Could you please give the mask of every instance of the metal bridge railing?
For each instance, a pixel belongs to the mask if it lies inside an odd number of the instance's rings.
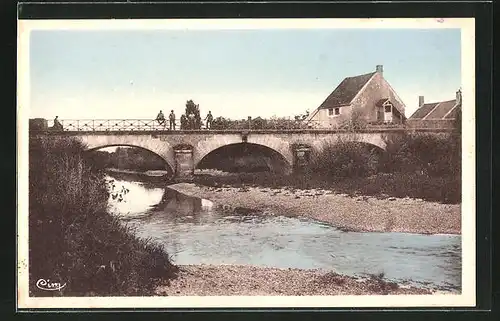
[[[166,130],[170,130],[170,124],[168,119],[161,123],[156,120],[148,119],[97,119],[75,120],[70,120],[66,119],[60,121],[63,131],[145,131]],[[180,120],[178,119],[175,123],[175,130],[180,130]],[[203,124],[201,128],[204,128]]]
[[[147,119],[81,119],[79,120],[65,119],[60,121],[63,131],[161,131],[170,129],[169,119],[160,124],[157,120]],[[339,129],[331,125],[328,121],[324,122],[318,121],[310,121],[276,120],[267,121],[264,126],[259,126],[258,122],[250,121],[238,121],[221,128],[214,124],[213,129],[232,130],[238,129],[247,130],[283,130],[306,129]],[[175,130],[181,130],[181,122],[178,118],[175,123]],[[206,122],[202,121],[201,129],[206,129]],[[53,128],[53,121],[51,121],[48,126]],[[186,128],[182,130],[190,130],[190,128]]]
[[[163,123],[160,124],[157,120],[151,119],[81,119],[79,120],[65,119],[59,121],[62,126],[62,131],[67,131],[71,132],[78,131],[167,131],[170,129],[168,119]],[[265,125],[260,124],[251,120],[249,121],[241,121],[230,123],[221,127],[214,123],[211,129],[220,131],[221,130],[243,130],[272,131],[295,130],[338,130],[349,129],[338,126],[335,126],[328,121],[322,122],[323,121],[279,120],[270,120],[266,121]],[[407,126],[403,124],[387,123],[388,124],[371,123],[366,125],[365,129],[370,130],[380,130],[403,129],[408,128],[415,129],[414,126]],[[61,129],[57,129],[53,127],[53,121],[46,121],[49,130],[53,130],[61,131]],[[180,119],[176,119],[175,131],[181,130],[180,125]],[[202,121],[201,129],[206,130],[206,122]],[[183,127],[182,131],[188,131],[193,129]]]

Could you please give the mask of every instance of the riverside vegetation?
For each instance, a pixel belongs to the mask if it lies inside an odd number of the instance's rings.
[[[312,152],[311,163],[306,170],[298,175],[277,175],[272,172],[257,174],[251,173],[219,177],[216,182],[211,176],[200,176],[197,181],[202,185],[215,186],[222,184],[235,186],[250,185],[276,188],[289,187],[301,189],[326,188],[345,194],[383,197],[403,197],[418,198],[428,201],[456,204],[461,202],[461,111],[459,111],[453,125],[453,130],[445,135],[437,136],[432,134],[412,133],[407,132],[401,136],[385,136],[386,148],[385,152],[366,145],[353,143],[357,131],[370,126],[363,118],[359,111],[352,114],[351,120],[341,124],[341,128],[351,133],[352,137],[329,144],[319,151]],[[275,129],[304,128],[306,123],[302,121],[308,115],[299,115],[292,120],[277,118],[267,120],[258,117],[252,121],[252,128],[259,129],[271,128]],[[239,129],[248,128],[248,121],[233,121],[219,117],[214,120],[213,129]]]
[[[158,281],[175,277],[178,268],[171,263],[169,255],[159,246],[147,240],[137,239],[129,228],[125,227],[118,219],[107,213],[108,192],[103,172],[94,170],[83,155],[84,146],[75,140],[69,139],[31,138],[29,149],[30,155],[29,172],[29,273],[30,295],[101,296],[130,295],[151,295]],[[67,284],[62,291],[39,291],[34,284],[41,278]]]
[[[200,163],[201,167],[223,170],[229,172],[238,172],[237,175],[197,175],[196,182],[202,185],[214,187],[224,185],[239,187],[245,185],[276,188],[290,187],[300,189],[323,188],[350,195],[360,195],[380,197],[408,197],[449,204],[457,204],[461,202],[461,137],[459,132],[452,132],[445,135],[421,134],[407,133],[403,135],[385,137],[386,151],[361,143],[353,143],[354,137],[326,145],[323,149],[312,153],[310,166],[299,174],[284,175],[274,171],[263,171],[267,166],[264,153],[254,146],[250,153],[260,157],[241,156],[239,148],[226,148],[223,156],[211,155]],[[119,148],[113,153],[98,151],[91,154],[92,164],[100,169],[108,167],[141,171],[165,169],[163,162],[159,157],[145,150],[130,148]],[[238,165],[237,159],[243,160]]]
[[[228,185],[236,187],[246,185],[276,188],[289,187],[300,189],[323,188],[350,195],[360,195],[382,197],[419,198],[423,200],[451,204],[461,203],[461,146],[460,135],[456,133],[451,133],[444,136],[437,136],[430,134],[414,134],[408,133],[404,135],[386,138],[386,152],[361,143],[355,143],[347,140],[329,144],[319,151],[312,153],[310,166],[298,175],[281,175],[270,172],[256,174],[252,173],[241,173],[237,175],[228,175],[215,178],[208,175],[198,176],[197,181],[200,185],[212,186]]]

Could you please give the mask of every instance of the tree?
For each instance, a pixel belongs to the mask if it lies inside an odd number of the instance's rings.
[[[264,129],[266,127],[267,123],[267,121],[259,116],[252,120],[252,124],[251,125],[253,129]]]
[[[346,129],[350,131],[356,131],[365,128],[367,125],[366,119],[364,117],[363,112],[362,110],[357,108],[353,108],[351,112],[351,114],[349,118],[342,122],[340,127]]]
[[[220,117],[215,118],[212,123],[212,129],[221,130],[228,129],[230,125],[230,120],[224,118],[224,117],[218,116]]]
[[[199,105],[195,104],[192,100],[188,100],[186,103],[185,115],[189,118],[188,116],[191,114],[194,114],[194,128],[190,128],[193,129],[201,129],[201,117],[199,107]]]

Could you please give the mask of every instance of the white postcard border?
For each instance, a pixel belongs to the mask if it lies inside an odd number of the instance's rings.
[[[17,168],[17,234],[18,238],[17,259],[18,266],[17,293],[18,308],[173,308],[212,307],[222,308],[231,307],[378,307],[436,307],[475,306],[476,297],[475,226],[475,125],[475,31],[473,18],[422,18],[358,19],[345,18],[341,19],[177,19],[71,20],[18,20],[18,53],[17,144],[18,161]],[[228,29],[300,29],[329,28],[336,29],[357,28],[407,28],[411,29],[426,28],[461,28],[461,46],[463,106],[467,106],[462,112],[462,288],[461,294],[428,295],[342,296],[271,296],[145,297],[29,297],[28,284],[28,171],[28,125],[30,96],[29,63],[29,38],[32,30],[101,30]]]

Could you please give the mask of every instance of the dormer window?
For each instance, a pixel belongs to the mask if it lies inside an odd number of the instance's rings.
[[[393,120],[393,105],[389,99],[388,98],[384,98],[379,100],[376,104],[376,112],[377,110],[376,120],[379,122],[383,122],[385,123],[394,121]]]
[[[340,107],[336,107],[338,108],[329,108],[328,111],[328,115],[331,116],[336,116],[340,115]]]

